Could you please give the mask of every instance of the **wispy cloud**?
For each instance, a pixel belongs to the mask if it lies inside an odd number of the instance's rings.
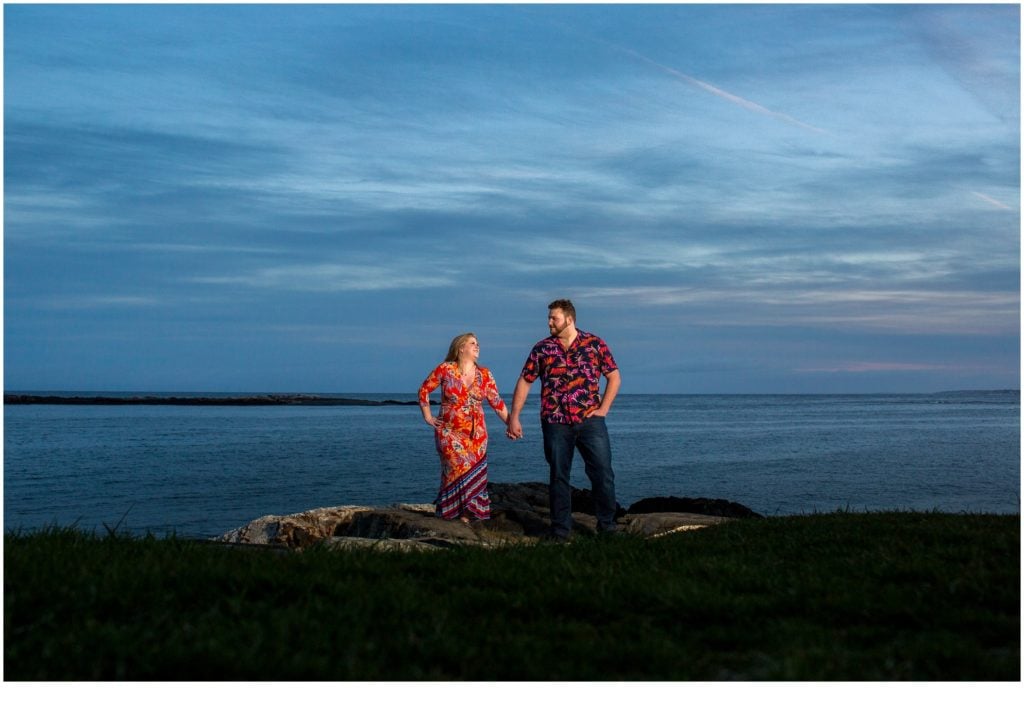
[[[846,235],[846,242],[834,241],[832,251],[818,248],[813,236],[805,242],[790,234],[784,245],[773,246],[771,242],[711,230],[672,237],[652,233],[625,246],[618,245],[616,233],[602,233],[564,238],[518,239],[514,244],[506,243],[510,253],[495,265],[521,271],[613,270],[648,275],[661,272],[666,280],[683,276],[692,281],[695,290],[714,280],[713,292],[746,288],[761,290],[777,289],[786,294],[827,285],[841,285],[844,290],[866,280],[887,279],[889,286],[940,280],[966,268],[959,250],[938,248],[932,240],[930,248],[915,250],[885,246],[883,242]],[[686,287],[651,285],[642,288],[658,295],[668,290],[677,291]],[[773,234],[769,229],[764,238]]]
[[[921,38],[921,44],[945,71],[994,116],[1015,130],[1019,129],[1020,113],[1019,76],[1020,17],[1019,6],[1010,4],[980,4],[973,6],[950,5],[940,9],[932,5],[913,5],[909,14],[908,31]]]
[[[828,366],[797,368],[793,371],[803,373],[868,373],[891,372],[925,372],[975,369],[959,365],[946,364],[864,361],[851,361]]]
[[[36,308],[57,311],[75,311],[153,307],[159,306],[164,303],[155,297],[126,295],[103,295],[85,294],[81,295],[48,297],[27,301],[28,305]]]
[[[113,243],[103,244],[104,247],[155,253],[180,254],[191,255],[198,254],[202,255],[227,254],[279,255],[285,252],[284,247],[264,247],[207,243],[196,244],[184,243],[153,242],[151,243],[137,243],[119,244]]]
[[[456,282],[445,274],[424,275],[410,271],[409,267],[341,264],[318,264],[292,265],[264,268],[240,275],[202,276],[191,278],[192,282],[204,284],[239,286],[307,292],[338,292],[403,290],[445,287],[453,286]]]
[[[669,286],[651,287],[582,288],[577,294],[579,298],[594,300],[609,306],[672,307],[684,314],[688,323],[704,326],[746,326],[861,329],[882,330],[898,334],[926,333],[968,335],[987,335],[1012,332],[1019,322],[1019,296],[1015,293],[960,291],[831,289],[781,289],[746,287],[731,289]]]

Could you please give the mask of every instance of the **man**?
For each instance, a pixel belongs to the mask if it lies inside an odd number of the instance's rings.
[[[576,328],[576,312],[571,300],[554,300],[549,306],[548,325],[551,336],[535,344],[527,359],[515,388],[506,435],[514,440],[522,437],[523,431],[519,417],[533,383],[539,376],[542,380],[541,413],[545,457],[550,467],[549,497],[551,517],[550,539],[567,541],[572,529],[570,472],[575,449],[584,459],[586,473],[591,481],[599,532],[614,532],[616,504],[610,445],[605,419],[619,390],[621,378],[612,354],[603,339]],[[600,394],[599,379],[603,375],[606,379],[605,394]]]

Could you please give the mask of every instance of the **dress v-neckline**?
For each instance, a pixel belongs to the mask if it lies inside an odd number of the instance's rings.
[[[463,387],[467,392],[471,390],[476,383],[479,372],[479,368],[475,366],[474,367],[471,373],[471,378],[469,382],[466,382],[466,378],[460,367],[456,363],[456,369],[459,375]]]

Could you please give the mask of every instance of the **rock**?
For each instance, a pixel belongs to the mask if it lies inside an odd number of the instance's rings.
[[[572,488],[572,511],[577,512],[595,515],[594,499],[591,490]],[[616,519],[622,518],[628,512],[616,501]]]
[[[628,533],[645,537],[659,537],[675,533],[702,528],[731,520],[726,517],[711,516],[685,513],[651,513],[628,515],[624,520],[623,530]]]
[[[299,549],[334,536],[339,528],[343,530],[357,513],[372,511],[372,507],[362,506],[341,506],[321,508],[285,516],[269,515],[261,517],[239,528],[228,532],[216,539],[220,542],[286,546],[290,548]]]
[[[488,489],[492,504],[492,514],[491,521],[496,521],[495,527],[531,536],[540,536],[547,532],[550,521],[548,483],[536,482],[525,483],[490,483]],[[571,507],[577,526],[577,531],[592,532],[596,529],[596,519],[577,518],[580,514],[595,516],[593,496],[590,490],[573,487],[571,491]],[[616,518],[620,519],[628,513],[616,502]]]
[[[433,504],[396,504],[388,507],[346,506],[320,508],[284,516],[270,515],[261,517],[213,540],[222,544],[266,546],[289,550],[301,550],[314,545],[336,549],[367,548],[407,551],[431,550],[468,545],[491,547],[520,543],[534,543],[547,532],[550,524],[547,483],[491,483],[488,488],[491,499],[491,519],[470,524],[436,518]],[[755,514],[741,505],[722,500],[663,498],[638,502],[627,512],[618,506],[618,521],[626,533],[644,537],[655,537],[716,524],[735,518],[751,516],[665,509],[650,513],[636,510],[638,505],[670,503],[708,510],[720,503],[729,505],[736,514]],[[593,514],[593,500],[589,490],[573,489],[573,515],[576,534],[595,534],[596,518]]]
[[[674,497],[654,497],[642,499],[630,506],[626,513],[631,514],[679,512],[733,518],[764,518],[761,514],[756,513],[744,505],[722,499],[718,499]]]

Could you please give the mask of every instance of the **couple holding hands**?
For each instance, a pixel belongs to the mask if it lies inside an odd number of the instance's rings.
[[[436,502],[436,514],[443,519],[480,520],[489,518],[490,502],[487,490],[487,432],[483,403],[487,402],[507,426],[506,434],[512,441],[523,437],[520,415],[534,380],[541,379],[541,421],[545,457],[550,467],[549,494],[551,521],[550,539],[567,541],[572,529],[570,472],[575,449],[584,458],[585,470],[592,484],[599,532],[615,532],[616,497],[609,439],[605,419],[620,388],[620,375],[613,357],[603,339],[576,328],[576,312],[571,300],[554,300],[548,307],[549,336],[533,346],[514,389],[511,411],[504,404],[490,370],[477,364],[480,343],[471,332],[453,338],[446,360],[436,367],[419,388],[419,402],[425,421],[435,429],[435,441],[441,463],[441,485]],[[438,417],[431,413],[429,394],[440,387],[441,409]],[[605,394],[600,394],[599,379],[606,378]]]

